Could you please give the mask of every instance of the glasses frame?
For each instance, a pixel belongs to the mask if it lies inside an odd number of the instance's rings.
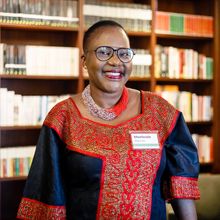
[[[115,52],[117,56],[120,61],[124,63],[128,63],[131,62],[135,54],[134,50],[130,48],[119,48],[115,49],[109,46],[100,46],[98,47],[94,50],[93,50],[95,53],[97,59],[101,61],[107,61],[111,59],[113,56]],[[112,49],[113,52],[111,56],[107,59],[100,59],[97,55],[97,50],[102,47],[103,47],[104,47]],[[128,49],[132,52],[132,56],[130,60],[125,62],[122,60],[121,59],[119,56],[119,51],[123,49]]]

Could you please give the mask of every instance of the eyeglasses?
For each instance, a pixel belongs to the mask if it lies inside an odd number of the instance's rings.
[[[113,55],[115,51],[117,55],[117,56],[121,62],[126,63],[130,62],[133,58],[134,54],[135,55],[134,51],[130,48],[121,48],[115,49],[109,46],[100,46],[94,50],[96,55],[97,59],[101,61],[106,61],[110,59]]]

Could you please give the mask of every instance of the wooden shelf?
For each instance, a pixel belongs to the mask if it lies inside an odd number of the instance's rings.
[[[190,35],[184,35],[183,33],[177,34],[168,34],[156,33],[156,37],[160,38],[164,38],[168,39],[166,38],[174,39],[178,39],[182,40],[180,39],[189,40],[213,40],[214,37],[212,36],[206,36]]]
[[[0,177],[0,183],[3,182],[8,182],[11,181],[9,182],[14,181],[25,181],[27,177],[28,176],[18,176],[16,177]]]
[[[8,88],[8,90],[13,90],[16,94],[29,95],[55,95],[70,94],[74,94],[77,92],[79,79],[78,77],[54,76],[40,76],[10,75],[1,75],[0,77],[1,83],[1,87],[4,88]]]
[[[150,37],[151,35],[151,33],[149,32],[141,32],[129,31],[127,32],[129,36],[142,37]]]
[[[1,126],[0,129],[1,130],[0,134],[0,138],[1,142],[0,143],[0,147],[5,148],[3,147],[20,146],[27,146],[36,145],[40,132],[41,125],[38,126]]]
[[[34,130],[38,129],[37,130],[41,128],[41,125],[17,125],[15,126],[0,126],[0,130],[3,131],[9,131],[18,130],[16,131],[21,130]]]
[[[0,28],[6,29],[27,30],[46,31],[53,31],[70,32],[75,32],[79,31],[79,28],[77,27],[62,27],[56,26],[44,25],[40,25],[26,24],[8,23],[0,22]]]
[[[24,79],[33,80],[37,79],[38,80],[78,80],[78,77],[74,76],[57,76],[41,75],[13,75],[5,74],[1,74],[0,77],[0,79],[9,79],[7,80],[19,79],[23,80]]]
[[[133,81],[137,81],[150,82],[150,78],[148,77],[130,77],[130,79],[128,80]]]
[[[162,78],[156,78],[156,81],[159,82],[163,82],[170,83],[168,82],[183,83],[212,83],[213,81],[213,79],[184,79],[174,78],[162,77],[164,78],[160,77]]]
[[[193,122],[187,122],[187,125],[190,126],[212,126],[213,124],[213,122],[211,121],[197,121]]]

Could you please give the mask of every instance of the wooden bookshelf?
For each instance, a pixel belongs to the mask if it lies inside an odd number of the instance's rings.
[[[134,77],[130,79],[127,85],[138,89],[154,91],[157,85],[178,85],[181,91],[185,91],[196,92],[202,95],[211,95],[213,98],[213,120],[206,122],[189,122],[188,124],[190,131],[209,135],[213,137],[214,147],[214,162],[202,165],[201,172],[214,172],[220,173],[220,137],[219,133],[220,129],[220,77],[219,73],[220,69],[220,3],[218,0],[211,1],[207,0],[196,1],[192,0],[180,1],[182,0],[173,0],[169,1],[163,0],[136,0],[138,1],[126,0],[121,1],[115,0],[112,2],[120,2],[144,4],[150,5],[152,10],[152,22],[151,32],[142,32],[128,31],[132,48],[137,48],[146,49],[150,51],[152,58],[152,64],[150,70],[151,76],[147,78]],[[82,55],[82,40],[85,29],[83,11],[84,0],[78,0],[78,8],[79,26],[74,28],[66,27],[57,27],[45,25],[17,24],[0,22],[0,43],[28,45],[61,46],[78,47]],[[181,79],[159,78],[155,78],[155,48],[157,44],[182,48],[191,48],[214,58],[214,79]],[[80,65],[79,77],[47,76],[28,76],[0,75],[1,87],[5,87],[18,93],[24,95],[57,95],[80,92],[88,82],[88,78],[83,77],[82,69]],[[214,20],[214,37],[194,36],[189,36],[177,34],[165,34],[157,33],[155,29],[156,14],[156,10],[160,11],[213,16]],[[14,219],[21,196],[25,181],[24,177],[19,178],[0,178],[0,192],[1,196],[0,219]],[[35,145],[40,131],[40,126],[0,126],[1,143],[0,147]]]

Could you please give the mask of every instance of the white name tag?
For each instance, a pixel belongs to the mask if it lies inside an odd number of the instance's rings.
[[[158,131],[130,131],[132,145],[133,149],[159,149],[160,147],[158,139]]]

